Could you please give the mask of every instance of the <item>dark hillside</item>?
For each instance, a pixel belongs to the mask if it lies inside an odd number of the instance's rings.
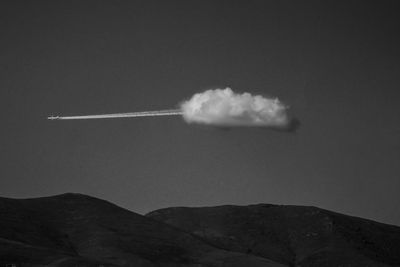
[[[57,196],[31,199],[18,199],[0,198],[0,266],[12,263],[22,266],[49,266],[60,267],[79,266],[96,267],[100,266],[169,267],[279,267],[289,266],[304,267],[400,266],[400,228],[363,219],[344,215],[313,207],[265,205],[207,207],[203,208],[168,208],[152,212],[145,216],[137,214],[100,199],[78,194],[65,194]]]
[[[146,216],[169,224],[196,235],[217,247],[223,248],[228,250],[251,254],[266,258],[292,266],[383,266],[400,265],[400,228],[395,226],[383,224],[364,219],[343,215],[314,207],[294,206],[282,206],[262,204],[246,206],[225,206],[198,208],[168,208],[151,212]]]
[[[107,266],[193,266],[234,266],[229,261],[241,262],[246,265],[249,261],[255,266],[266,267],[281,266],[266,259],[221,250],[207,244],[193,236],[168,225],[121,208],[103,200],[79,194],[66,194],[57,196],[23,200],[0,198],[0,264],[17,263],[26,266],[97,266],[101,264]]]

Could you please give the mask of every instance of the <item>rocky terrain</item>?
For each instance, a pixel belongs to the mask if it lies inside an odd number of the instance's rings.
[[[154,211],[145,216],[126,210],[106,201],[80,194],[65,194],[57,196],[29,199],[0,198],[0,266],[11,264],[18,266],[87,266],[184,267],[244,267],[335,266],[400,266],[400,227],[393,226],[331,212],[313,207],[279,206],[265,204],[246,206],[225,206],[201,208],[171,208]]]

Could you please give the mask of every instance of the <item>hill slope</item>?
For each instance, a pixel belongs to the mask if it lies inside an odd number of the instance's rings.
[[[96,198],[78,194],[65,194],[57,196],[31,199],[18,199],[0,198],[0,266],[14,262],[22,266],[113,266],[157,267],[243,267],[336,266],[400,266],[400,228],[363,219],[348,216],[312,207],[261,205],[239,206],[225,206],[201,208],[169,208],[155,211],[143,216]]]
[[[168,225],[118,207],[108,202],[88,196],[76,194],[66,194],[58,196],[24,200],[0,198],[0,264],[15,263],[25,266],[97,266],[101,264],[105,266],[196,266],[239,266],[248,265],[264,267],[278,267],[283,266],[263,258],[225,251],[214,247],[189,234]],[[228,262],[241,262],[241,265],[233,265]]]
[[[228,250],[251,254],[270,259],[291,266],[400,266],[400,227],[383,224],[359,218],[344,215],[313,207],[295,206],[282,206],[261,204],[246,206],[224,206],[200,208],[170,208],[153,211],[145,216],[170,224],[198,236],[212,245]]]

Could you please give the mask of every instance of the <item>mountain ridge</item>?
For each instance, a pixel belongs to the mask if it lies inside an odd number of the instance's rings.
[[[327,208],[323,208],[313,205],[306,205],[284,204],[279,204],[265,203],[259,202],[261,203],[245,204],[225,204],[217,205],[195,206],[175,206],[158,208],[149,212],[139,213],[146,216],[154,212],[160,211],[168,209],[178,209],[182,208],[187,209],[208,208],[227,207],[243,207],[264,206],[287,207],[294,207],[313,208],[333,213],[350,217],[357,219],[367,220],[376,223],[396,227],[400,227],[399,225],[392,223],[382,222],[376,219],[365,218],[360,215],[352,215],[346,212],[346,213],[338,211],[331,210]]]
[[[120,207],[108,201],[82,194],[71,193],[35,198],[16,199],[0,197],[0,265],[14,263],[23,266],[93,266],[184,267],[241,267],[246,265],[250,267],[335,266],[400,266],[400,235],[400,227],[385,224],[309,206],[254,204],[245,206],[225,205],[210,207],[175,207],[156,210],[148,213],[144,216]]]
[[[348,257],[364,256],[364,266],[378,266],[377,263],[368,263],[369,260],[382,262],[386,264],[399,264],[400,257],[396,256],[400,253],[400,227],[381,223],[309,206],[258,204],[259,205],[235,206],[221,206],[201,208],[167,208],[151,212],[145,215],[157,219],[199,236],[218,247],[234,251],[247,252],[272,259],[276,261],[291,265],[298,265],[302,263],[307,266],[312,263],[303,263],[307,258],[311,261],[311,256],[316,256],[315,252],[319,249],[324,252],[333,254],[342,250],[347,253],[352,252]],[[386,241],[390,242],[392,246],[386,247]],[[329,259],[323,266],[335,260]],[[254,245],[259,241],[263,245]],[[345,264],[348,260],[338,264]],[[320,257],[328,257],[324,255]]]

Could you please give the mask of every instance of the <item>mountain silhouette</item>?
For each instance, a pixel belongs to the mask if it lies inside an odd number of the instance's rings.
[[[144,216],[119,207],[109,202],[85,195],[69,193],[50,197],[27,199],[0,198],[0,266],[15,264],[19,267],[26,266],[89,266],[179,267],[244,267],[327,266],[398,266],[400,262],[400,228],[363,219],[348,216],[312,207],[262,205],[240,206],[224,206],[204,208],[170,208],[154,211]]]
[[[146,216],[169,224],[201,238],[214,246],[228,250],[260,256],[290,266],[389,266],[400,266],[400,227],[379,223],[369,220],[349,216],[314,207],[259,204],[246,206],[223,206],[199,208],[167,208],[151,212]]]
[[[140,267],[165,266],[171,267],[178,266],[241,266],[248,265],[264,267],[281,267],[282,265],[261,257],[223,250],[212,246],[194,236],[169,225],[124,209],[103,200],[79,194],[64,194],[56,196],[31,199],[18,199],[0,198],[0,265],[15,264],[22,266],[136,266]]]

